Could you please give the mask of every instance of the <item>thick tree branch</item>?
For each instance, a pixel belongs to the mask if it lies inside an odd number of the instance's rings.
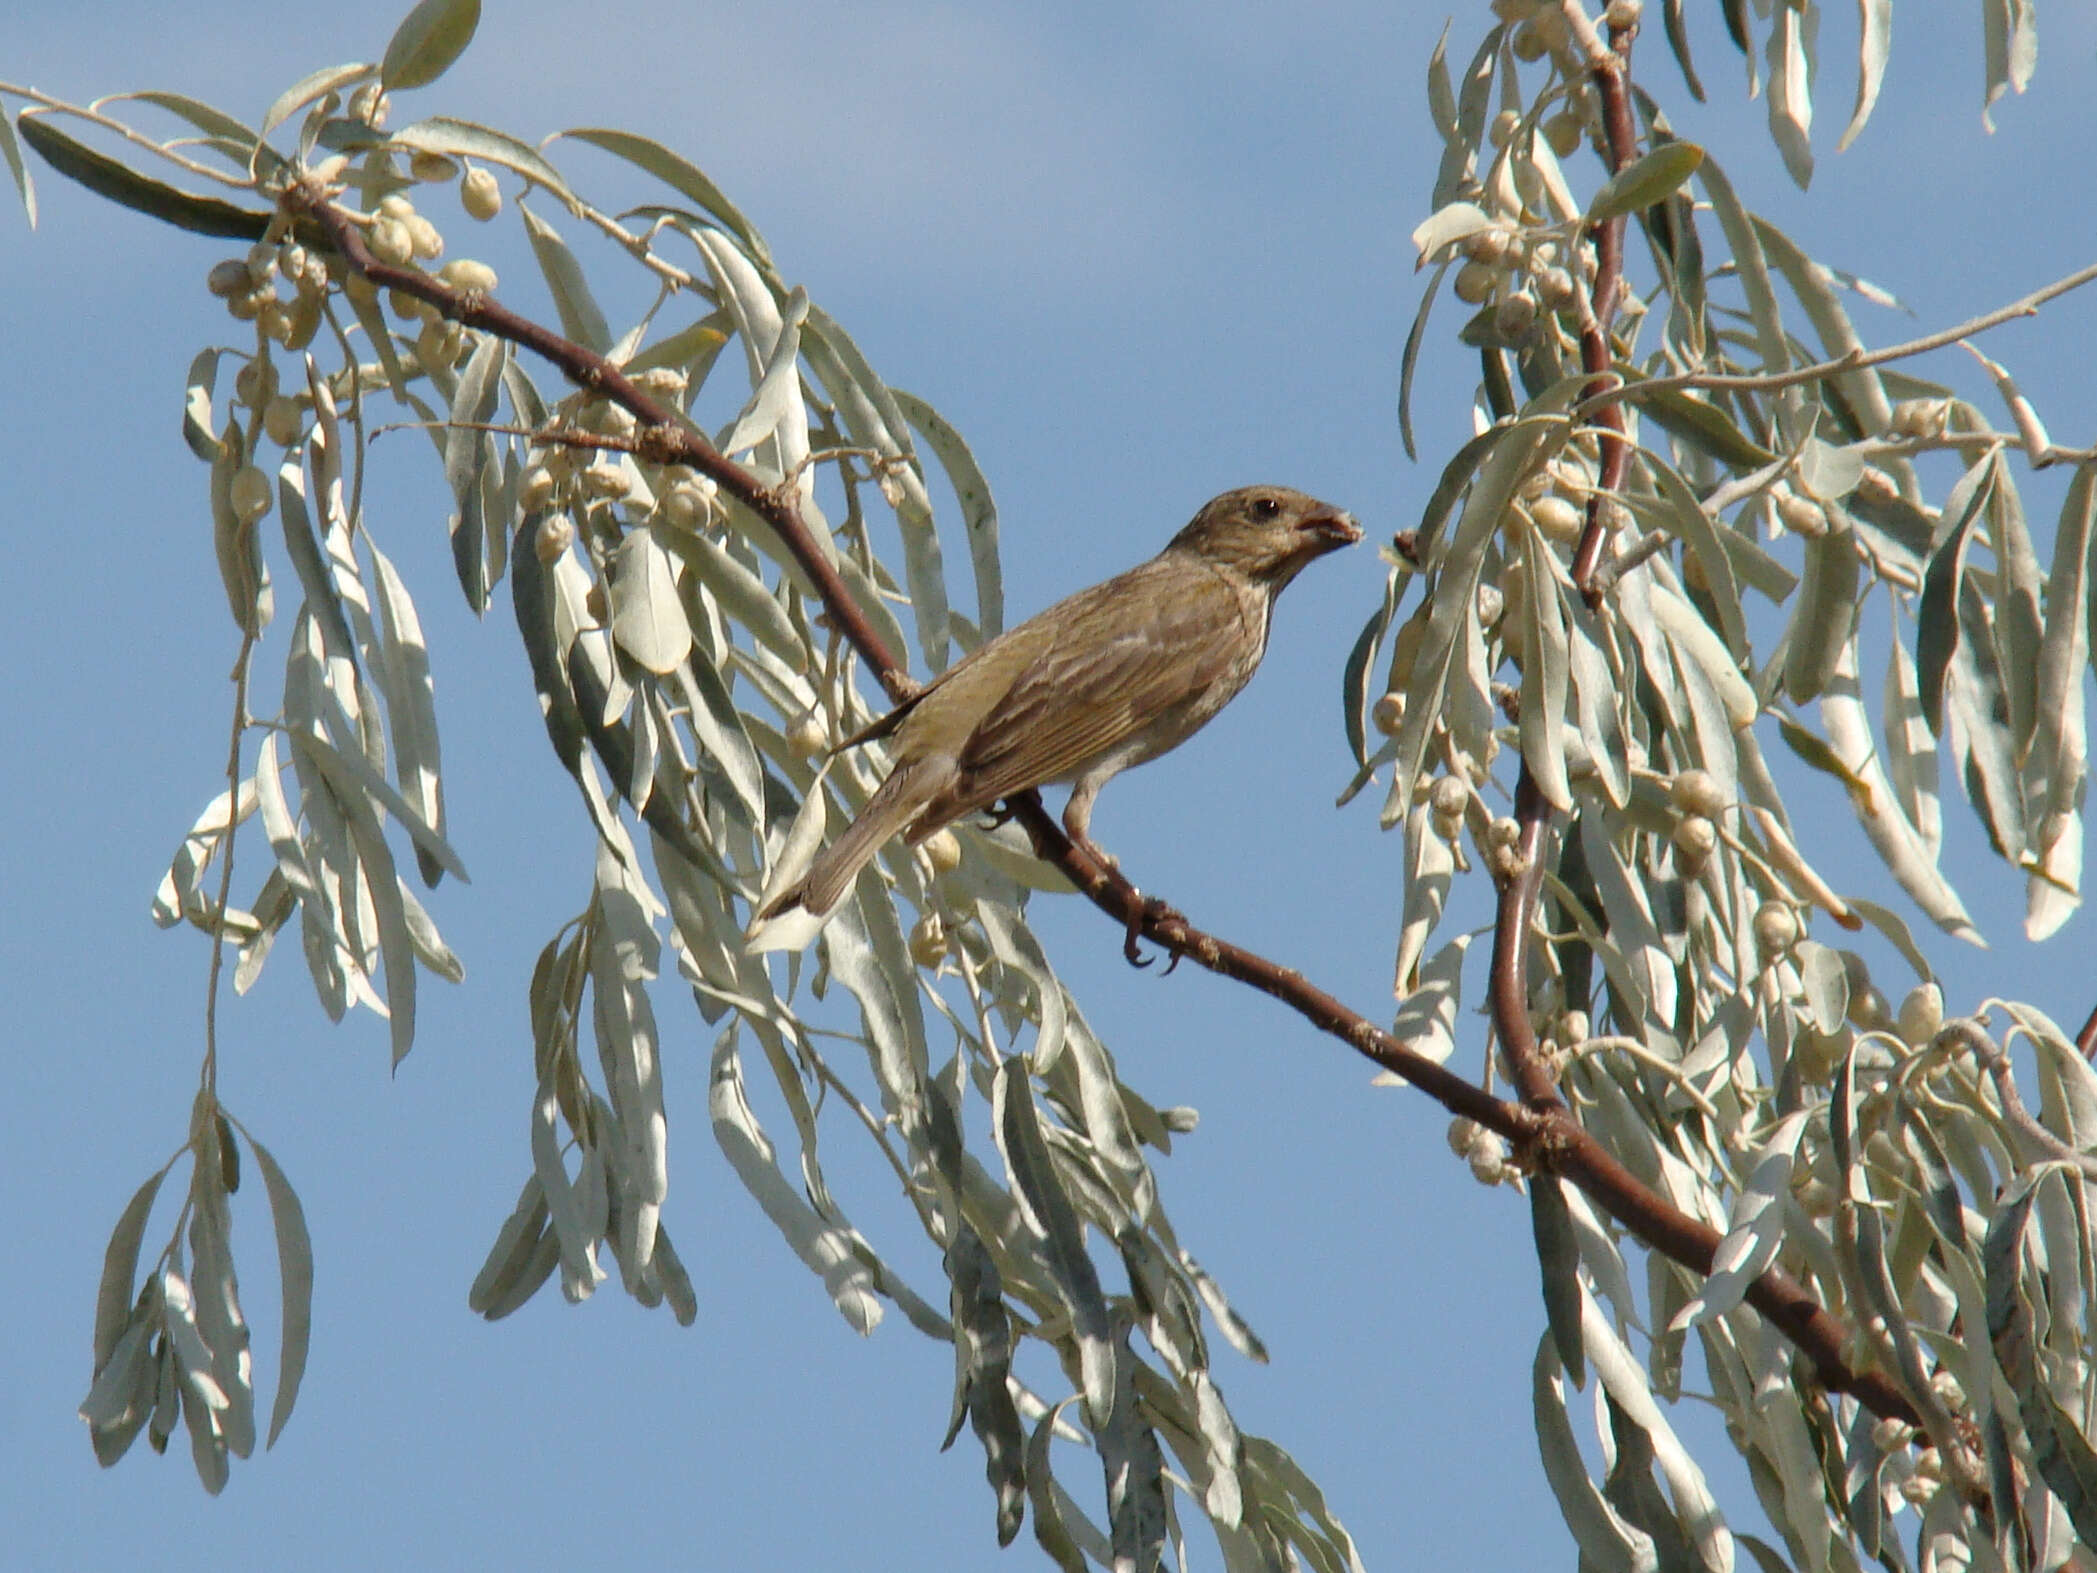
[[[1099,909],[1181,957],[1268,994],[1381,1067],[1406,1079],[1451,1111],[1498,1133],[1537,1164],[1570,1179],[1646,1245],[1701,1274],[1711,1270],[1718,1232],[1674,1208],[1599,1145],[1548,1090],[1527,1106],[1503,1100],[1408,1046],[1296,972],[1197,928],[1179,914],[1149,905],[1128,879],[1077,848],[1031,790],[1007,803],[1044,858],[1065,872]],[[287,191],[283,203],[294,216],[311,218],[354,270],[378,286],[405,291],[465,326],[495,334],[544,356],[579,386],[604,394],[646,423],[642,455],[654,462],[688,464],[765,520],[815,587],[832,621],[892,695],[907,696],[915,684],[872,628],[783,488],[768,488],[598,355],[507,309],[484,294],[460,292],[415,269],[390,265],[373,258],[354,219],[334,206],[327,191],[310,180]],[[1823,1385],[1852,1394],[1873,1413],[1914,1422],[1913,1411],[1900,1391],[1876,1373],[1854,1371],[1842,1359],[1847,1331],[1789,1277],[1774,1270],[1755,1282],[1747,1296],[1810,1358]],[[1496,1000],[1501,973],[1518,981],[1525,973],[1526,929],[1540,872],[1516,882],[1531,893],[1509,935],[1505,966],[1496,942]],[[1495,1012],[1504,1047],[1510,1030],[1528,1033],[1527,1010],[1510,1012],[1503,1024]],[[1533,864],[1540,846],[1545,805],[1522,843]]]

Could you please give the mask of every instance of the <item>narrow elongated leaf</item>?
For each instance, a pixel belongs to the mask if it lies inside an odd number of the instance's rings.
[[[1588,207],[1585,223],[1596,226],[1625,215],[1642,211],[1666,199],[1688,181],[1703,162],[1703,149],[1695,144],[1677,140],[1662,143],[1611,176],[1597,192]]]
[[[134,1287],[140,1246],[151,1208],[168,1170],[162,1169],[141,1185],[123,1209],[105,1250],[103,1269],[97,1292],[93,1342],[95,1369],[98,1374],[107,1364],[130,1322],[135,1299]]]
[[[553,192],[574,213],[581,209],[578,201],[559,172],[532,146],[493,128],[456,118],[439,116],[417,122],[390,133],[391,144],[412,151],[420,150],[476,159],[506,167]]]
[[[1004,630],[1004,605],[996,507],[986,478],[959,433],[925,401],[901,389],[889,388],[888,393],[908,422],[939,460],[957,496],[969,551],[977,603],[977,631],[986,641]]]
[[[350,63],[317,70],[295,82],[274,100],[264,115],[258,133],[264,137],[307,105],[332,93],[362,82],[378,68],[370,63]]]
[[[480,18],[480,0],[421,0],[398,26],[387,44],[380,72],[381,81],[388,90],[421,87],[439,78],[469,46]]]
[[[24,111],[17,121],[20,138],[61,174],[105,198],[179,228],[206,235],[251,241],[261,239],[268,227],[269,213],[245,208],[217,199],[197,196],[148,177],[80,143],[32,111]]]
[[[0,109],[0,157],[4,159],[18,190],[30,228],[34,229],[37,223],[38,207],[34,184],[24,161],[12,117]]]
[[[699,205],[704,212],[732,232],[761,263],[770,266],[770,254],[755,228],[702,171],[674,151],[647,138],[622,130],[592,127],[571,129],[558,134],[594,145],[637,166]]]

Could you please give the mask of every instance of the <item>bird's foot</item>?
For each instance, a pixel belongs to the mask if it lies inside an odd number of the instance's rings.
[[[1170,921],[1184,921],[1183,915],[1160,898],[1136,895],[1132,892],[1133,897],[1127,909],[1127,924],[1123,954],[1131,965],[1140,968],[1149,967],[1154,959],[1140,954],[1139,945],[1146,923],[1155,924]],[[1162,976],[1169,976],[1181,962],[1181,952],[1172,951]]]

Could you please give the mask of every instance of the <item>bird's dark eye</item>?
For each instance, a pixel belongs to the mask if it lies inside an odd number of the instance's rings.
[[[1262,495],[1253,499],[1251,506],[1254,518],[1264,521],[1270,521],[1278,517],[1281,511],[1281,505],[1278,499],[1270,495]]]

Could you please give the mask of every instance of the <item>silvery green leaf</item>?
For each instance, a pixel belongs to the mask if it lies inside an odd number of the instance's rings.
[[[1393,978],[1393,993],[1402,998],[1419,988],[1419,962],[1440,919],[1456,867],[1456,846],[1433,830],[1430,803],[1415,803],[1408,812],[1405,830],[1404,892]]]
[[[1784,674],[1784,689],[1795,702],[1803,703],[1817,697],[1827,687],[1841,653],[1851,637],[1862,567],[1849,529],[1834,530],[1804,543],[1802,587],[1787,628]]]
[[[599,128],[574,128],[558,134],[592,144],[632,163],[698,204],[701,209],[729,230],[762,265],[770,267],[770,255],[757,231],[704,173],[675,152],[647,138],[622,130]]]
[[[1563,1184],[1549,1173],[1532,1176],[1530,1186],[1532,1233],[1542,1278],[1542,1291],[1551,1336],[1559,1359],[1578,1387],[1585,1385],[1586,1369],[1580,1329],[1581,1297],[1579,1274],[1580,1252]]]
[[[1665,200],[1687,182],[1704,160],[1703,149],[1695,144],[1678,140],[1662,142],[1611,176],[1595,194],[1588,206],[1585,221],[1589,226],[1598,226],[1619,217],[1643,211]]]
[[[1808,188],[1814,170],[1810,138],[1812,60],[1818,20],[1817,13],[1804,13],[1780,6],[1770,28],[1767,45],[1769,118],[1771,133],[1791,177],[1801,190]]]
[[[229,1453],[244,1458],[250,1455],[254,1440],[254,1402],[250,1334],[238,1304],[238,1289],[228,1236],[223,1199],[197,1202],[191,1213],[192,1289],[198,1329],[211,1353],[210,1373],[227,1402],[218,1416],[218,1429]]]
[[[313,1267],[311,1244],[301,1202],[272,1154],[249,1134],[248,1141],[261,1172],[272,1215],[281,1286],[281,1350],[276,1394],[265,1446],[272,1448],[292,1412],[302,1380],[310,1345]]]
[[[1087,1556],[1100,1567],[1113,1567],[1113,1549],[1054,1477],[1050,1445],[1066,1402],[1044,1411],[1029,1436],[1026,1449],[1025,1481],[1033,1509],[1034,1533],[1038,1545],[1064,1573],[1087,1573]]]
[[[1522,632],[1524,653],[1519,728],[1523,758],[1545,798],[1563,812],[1573,806],[1562,736],[1570,679],[1571,657],[1555,559],[1542,532],[1532,527],[1522,532],[1530,593],[1524,598],[1527,615]]]
[[[600,844],[595,902],[602,926],[590,953],[595,1030],[621,1132],[621,1169],[638,1200],[659,1206],[667,1194],[667,1134],[656,1024],[645,983],[658,971],[660,946],[646,910],[629,887],[615,858]],[[636,1266],[646,1266],[645,1249]]]
[[[1773,1263],[1784,1240],[1784,1209],[1778,1204],[1790,1185],[1794,1158],[1808,1115],[1801,1109],[1783,1117],[1756,1148],[1753,1165],[1735,1197],[1728,1229],[1714,1256],[1713,1267],[1696,1296],[1674,1317],[1671,1326],[1678,1329],[1699,1324],[1728,1313],[1741,1303],[1751,1283]]]
[[[316,70],[295,82],[274,100],[264,115],[259,127],[259,134],[264,137],[304,107],[331,94],[360,83],[378,69],[369,63],[350,63]]]
[[[1917,659],[1924,710],[1934,732],[1942,736],[1946,678],[1962,632],[1958,610],[1965,552],[1976,521],[1981,517],[1998,474],[1997,454],[1992,449],[1970,466],[1946,499],[1940,525],[1930,553],[1918,609]]]
[[[1473,935],[1464,932],[1443,945],[1419,969],[1417,986],[1402,999],[1393,1022],[1392,1034],[1416,1052],[1438,1063],[1445,1063],[1456,1047],[1455,1024],[1460,1001],[1463,959]],[[1403,1080],[1396,1072],[1382,1071],[1374,1080],[1379,1085],[1402,1084]]]
[[[687,718],[700,745],[720,767],[751,823],[762,824],[767,816],[764,766],[742,723],[741,716],[718,669],[696,647],[676,675],[688,703]]]
[[[494,1308],[523,1280],[543,1238],[548,1234],[550,1213],[536,1169],[525,1181],[513,1212],[506,1218],[483,1265],[469,1289],[468,1307],[491,1320],[499,1319]],[[534,1290],[547,1274],[543,1272],[531,1285]]]
[[[440,77],[466,49],[474,34],[480,15],[480,0],[420,0],[391,36],[381,64],[380,81],[387,90],[422,87]]]
[[[1696,175],[1721,223],[1754,326],[1761,364],[1755,369],[1765,372],[1779,372],[1790,369],[1792,359],[1765,256],[1755,228],[1753,216],[1744,209],[1716,161],[1707,156]]]
[[[1067,1011],[1063,991],[1030,929],[1014,916],[1009,919],[1005,911],[994,907],[983,913],[985,932],[998,959],[1026,979],[1033,995],[1032,1012],[1038,1028],[1029,1057],[1035,1074],[1045,1077],[1059,1068],[1067,1037]],[[1116,1158],[1127,1168],[1142,1167],[1128,1134],[1125,1118],[1117,1118],[1118,1110],[1109,1118]],[[1107,1082],[1112,1083],[1111,1068],[1104,1068]],[[1095,1079],[1104,1067],[1094,1066]]]
[[[1492,111],[1492,89],[1507,28],[1498,24],[1487,31],[1464,74],[1457,96],[1453,135],[1445,128],[1445,143],[1430,201],[1437,209],[1459,196],[1473,178],[1473,167],[1481,156],[1487,120]]]
[[[783,329],[783,320],[771,285],[746,253],[727,236],[703,226],[689,231],[713,279],[721,304],[727,309],[743,342],[753,387],[760,380]],[[792,482],[792,489],[805,511],[814,501],[814,477],[808,464],[810,453],[806,408],[800,399],[790,400],[769,440],[777,475]],[[816,531],[818,542],[828,544],[828,530]],[[860,596],[862,608],[873,605],[871,598]],[[772,535],[767,528],[759,539]]]
[[[166,929],[189,917],[207,925],[214,900],[203,891],[203,875],[224,839],[230,823],[242,823],[257,809],[256,783],[252,778],[242,781],[237,810],[232,810],[232,793],[221,792],[210,801],[185,836],[156,891],[151,910],[154,923]]]
[[[94,1368],[98,1376],[108,1364],[117,1345],[132,1322],[136,1297],[133,1289],[141,1241],[157,1192],[167,1173],[165,1167],[142,1184],[126,1204],[106,1246],[102,1274],[98,1285],[93,1340]]]
[[[1561,1381],[1561,1367],[1548,1333],[1540,1341],[1532,1370],[1533,1415],[1546,1478],[1586,1565],[1626,1573],[1658,1573],[1659,1563],[1653,1538],[1620,1516],[1591,1481],[1567,1412]]]
[[[1902,813],[1914,827],[1920,844],[1932,862],[1940,855],[1943,827],[1939,791],[1937,745],[1923,709],[1917,671],[1904,639],[1897,631],[1890,644],[1881,715],[1885,741],[1884,764]]]
[[[407,832],[415,845],[463,883],[471,883],[465,867],[446,839],[377,771],[362,752],[352,747],[338,748],[307,732],[293,732],[294,755],[302,748],[309,749],[308,757],[316,757],[312,751],[323,751],[335,774],[330,778],[338,799],[350,809],[351,828],[354,833],[357,815],[351,799],[369,809],[366,799],[384,809]],[[372,828],[377,833],[377,816],[372,815]]]
[[[231,496],[232,482],[247,460],[237,416],[230,416],[211,470],[210,487],[214,545],[221,577],[235,625],[244,633],[258,636],[273,616],[273,596],[267,564],[262,556],[256,521],[243,521],[234,509]]]
[[[208,464],[217,462],[222,452],[222,443],[215,431],[212,403],[219,360],[224,351],[217,348],[205,348],[194,357],[187,372],[182,427],[184,439],[197,458]],[[5,116],[0,114],[0,126],[5,124]]]
[[[979,634],[985,641],[1001,632],[1005,624],[997,513],[988,482],[959,432],[925,401],[902,390],[889,387],[888,394],[913,430],[923,438],[944,470],[958,500],[973,573]]]
[[[696,1322],[698,1307],[690,1278],[665,1229],[658,1225],[654,1255],[650,1270],[661,1289],[664,1300],[670,1307],[679,1325],[689,1327]]]
[[[709,1083],[709,1110],[715,1136],[735,1172],[798,1257],[819,1276],[848,1325],[861,1334],[870,1334],[883,1315],[869,1270],[852,1249],[849,1232],[827,1223],[795,1192],[778,1169],[774,1147],[759,1124],[745,1094],[735,1026],[732,1022],[715,1041]]]
[[[811,310],[806,292],[797,286],[789,295],[780,314],[778,333],[764,354],[762,367],[754,378],[752,395],[732,424],[715,438],[715,447],[724,454],[735,454],[755,447],[772,436],[791,409],[801,408],[800,360],[803,325]]]
[[[1582,1261],[1597,1291],[1606,1299],[1621,1321],[1628,1323],[1636,1321],[1636,1305],[1622,1253],[1583,1192],[1574,1187],[1562,1189],[1572,1230],[1580,1249]]]
[[[1401,440],[1408,460],[1417,461],[1418,455],[1412,419],[1412,395],[1420,348],[1423,344],[1430,312],[1444,278],[1456,261],[1453,256],[1438,264],[1423,290],[1401,355],[1398,415]]]
[[[325,741],[300,729],[290,733],[294,754],[326,780],[343,813],[363,876],[362,886],[373,904],[386,986],[386,1012],[390,1024],[393,1062],[396,1066],[413,1045],[416,987],[413,949],[400,899],[401,887],[391,853],[366,792],[374,781],[400,805],[396,814],[406,826],[414,816],[361,758],[337,750]],[[369,782],[359,778],[358,766],[371,777]]]
[[[14,132],[54,169],[102,197],[173,226],[196,233],[249,241],[261,239],[269,224],[268,214],[214,198],[201,197],[149,177],[63,133],[33,106],[18,115]]]
[[[1458,201],[1442,206],[1413,229],[1410,239],[1417,253],[1415,271],[1440,259],[1443,249],[1491,227],[1495,221],[1474,202]]]
[[[1983,7],[1986,83],[1982,120],[1985,127],[1993,132],[1992,108],[2006,90],[2024,92],[2036,67],[2037,47],[2034,0],[1985,0]]]
[[[646,669],[661,676],[677,669],[691,652],[693,635],[678,594],[676,566],[651,527],[645,524],[632,528],[612,558],[610,585],[613,637]]]
[[[595,299],[583,269],[559,233],[522,202],[518,209],[524,220],[533,254],[552,294],[565,337],[602,356],[611,349],[611,330]]]
[[[1872,740],[1856,677],[1856,644],[1854,640],[1842,652],[1829,686],[1819,700],[1819,712],[1828,745],[1845,770],[1854,775],[1863,789],[1849,794],[1868,838],[1895,879],[1922,910],[1949,933],[1977,944],[1984,944],[1958,897],[1904,813],[1881,764]]]
[[[158,1358],[155,1363],[152,1411],[148,1420],[147,1433],[149,1444],[156,1453],[164,1453],[175,1426],[180,1423],[182,1403],[179,1365],[171,1338],[160,1339]]]
[[[402,794],[440,838],[447,832],[441,773],[441,751],[427,647],[418,615],[407,587],[389,558],[373,544],[370,548],[375,574],[383,649],[379,675],[386,692],[396,775]],[[443,866],[427,849],[417,846],[417,857],[425,884],[435,885]]]
[[[1648,1435],[1656,1465],[1668,1485],[1677,1521],[1696,1547],[1703,1566],[1715,1573],[1728,1573],[1732,1565],[1731,1536],[1703,1474],[1662,1414],[1640,1362],[1624,1343],[1592,1297],[1584,1295],[1583,1340],[1600,1381],[1629,1421]]]
[[[34,184],[22,155],[12,118],[0,111],[0,158],[4,158],[18,190],[29,226],[33,231],[37,225],[38,207]]]
[[[1817,1029],[1824,1033],[1839,1032],[1846,1017],[1850,995],[1848,972],[1840,953],[1811,940],[1802,940],[1795,949],[1794,954],[1809,1018]]]
[[[810,662],[810,652],[778,599],[760,576],[735,558],[726,548],[703,534],[657,528],[658,541],[681,557],[715,600],[721,611],[749,630],[764,645],[792,666],[799,667]]]
[[[1859,0],[1860,21],[1858,90],[1853,114],[1835,148],[1838,153],[1846,151],[1865,125],[1878,98],[1891,46],[1892,0]]]
[[[152,1406],[155,1373],[151,1347],[154,1319],[142,1313],[126,1327],[107,1357],[99,1361],[91,1387],[78,1408],[79,1417],[89,1425],[91,1443],[102,1466],[106,1468],[122,1456],[142,1426]]]
[[[1463,647],[1467,629],[1476,625],[1475,591],[1484,556],[1518,488],[1545,446],[1562,428],[1558,416],[1535,415],[1485,434],[1492,442],[1480,444],[1476,453],[1484,455],[1454,533],[1440,553],[1430,618],[1406,690],[1406,710],[1397,738],[1397,757],[1392,790],[1384,808],[1384,824],[1393,823],[1412,803],[1413,784],[1422,766],[1435,722],[1441,717],[1453,663]]]
[[[559,1245],[563,1293],[572,1304],[588,1298],[606,1274],[595,1258],[599,1236],[586,1232],[580,1196],[566,1168],[559,1131],[561,1103],[554,1081],[555,1070],[550,1066],[535,1095],[530,1128],[530,1145],[536,1174],[547,1202],[553,1231]]]
[[[1077,1347],[1087,1416],[1096,1433],[1112,1422],[1119,1384],[1117,1347],[1097,1272],[1086,1249],[1082,1223],[1048,1150],[1023,1062],[1009,1057],[998,1068],[993,1086],[994,1130],[1015,1195],[1039,1241],[1037,1247],[1072,1318],[1072,1335]]]
[[[580,204],[561,175],[537,150],[520,140],[486,126],[456,118],[437,115],[389,133],[389,145],[410,151],[425,151],[470,158],[505,167],[548,189],[573,212],[580,213]]]

